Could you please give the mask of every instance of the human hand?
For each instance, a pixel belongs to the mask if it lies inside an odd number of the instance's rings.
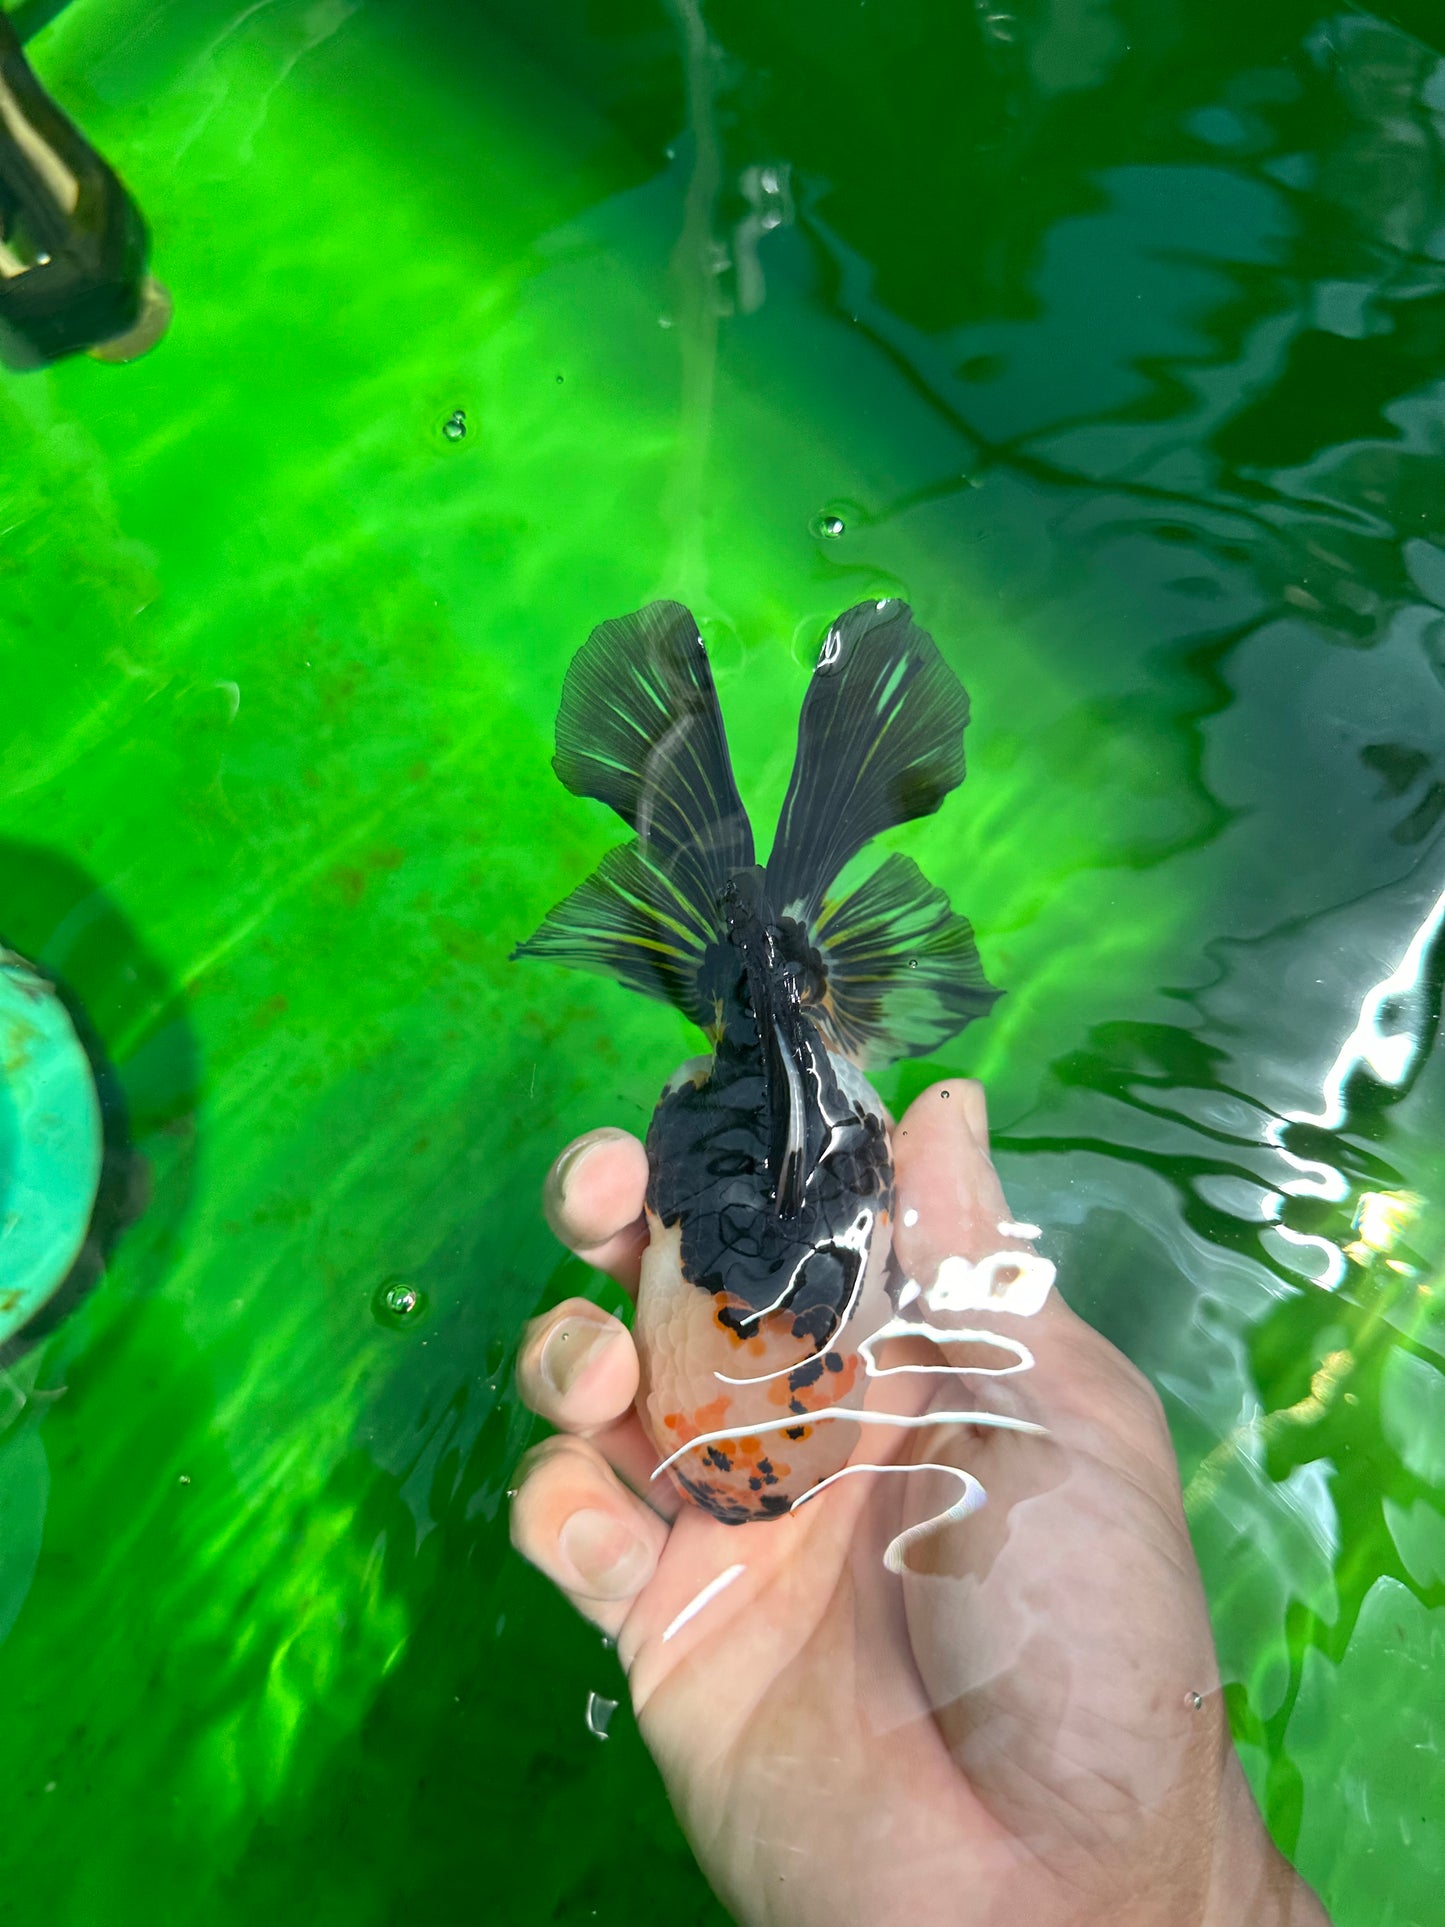
[[[948,1410],[962,1402],[1044,1427],[1042,1434],[954,1425],[900,1433],[869,1425],[861,1452],[873,1463],[954,1465],[974,1474],[989,1494],[982,1511],[910,1538],[902,1576],[885,1568],[883,1553],[901,1530],[939,1514],[958,1497],[958,1479],[919,1469],[905,1478],[858,1474],[780,1520],[729,1528],[650,1479],[657,1460],[634,1410],[639,1361],[627,1328],[586,1300],[571,1299],[528,1328],[518,1372],[525,1402],[560,1429],[523,1461],[512,1514],[514,1544],[617,1642],[640,1727],[705,1872],[729,1909],[749,1927],[1086,1927],[1321,1926],[1323,1910],[1270,1844],[1230,1742],[1203,1592],[1184,1520],[1176,1464],[1161,1405],[1146,1378],[1052,1293],[1034,1317],[969,1312],[969,1323],[1028,1346],[1034,1367],[1007,1377],[874,1379],[868,1405]],[[898,1262],[925,1287],[947,1255],[977,1261],[998,1248],[1010,1215],[990,1159],[982,1087],[956,1080],[922,1094],[895,1130]],[[548,1216],[562,1240],[634,1292],[644,1244],[645,1151],[633,1137],[594,1132],[563,1153],[548,1181]],[[997,1367],[989,1349],[956,1341],[941,1352],[894,1349],[884,1361]]]

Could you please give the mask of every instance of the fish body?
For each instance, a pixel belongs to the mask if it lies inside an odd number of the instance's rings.
[[[888,1318],[894,1172],[886,1113],[861,1064],[930,1048],[992,1005],[969,927],[908,859],[895,854],[842,899],[824,898],[843,866],[880,830],[933,811],[962,778],[967,695],[902,602],[871,602],[844,613],[828,631],[802,711],[794,773],[767,866],[756,863],[750,824],[737,794],[705,650],[689,613],[664,602],[595,630],[567,673],[554,766],[567,787],[610,803],[636,831],[516,952],[602,971],[684,1010],[710,1038],[712,1055],[685,1064],[665,1088],[647,1133],[649,1246],[643,1260],[636,1332],[643,1373],[640,1407],[651,1438],[687,1496],[729,1524],[780,1516],[850,1457],[860,1428],[846,1416],[861,1403],[867,1378],[860,1344]]]

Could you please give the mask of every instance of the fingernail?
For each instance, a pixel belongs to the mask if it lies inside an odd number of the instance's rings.
[[[986,1095],[983,1085],[979,1081],[970,1079],[962,1082],[955,1093],[962,1101],[968,1126],[981,1151],[987,1156],[989,1147],[989,1128]]]
[[[628,1136],[626,1132],[617,1127],[602,1126],[586,1134],[564,1149],[552,1166],[545,1181],[543,1198],[544,1212],[555,1234],[565,1242],[567,1193],[579,1170],[597,1148]]]
[[[636,1590],[643,1577],[648,1552],[628,1527],[612,1515],[590,1507],[573,1513],[561,1528],[558,1539],[559,1549],[576,1574],[581,1589],[593,1597],[621,1598]]]
[[[583,1369],[609,1344],[619,1336],[620,1329],[617,1325],[583,1317],[569,1317],[559,1322],[546,1337],[539,1361],[539,1370],[545,1382],[559,1396],[565,1395],[577,1381]]]
[[[564,1199],[568,1182],[579,1166],[592,1151],[602,1144],[626,1137],[627,1133],[618,1127],[602,1125],[576,1140],[561,1153],[555,1162],[549,1175],[549,1187],[559,1200]]]

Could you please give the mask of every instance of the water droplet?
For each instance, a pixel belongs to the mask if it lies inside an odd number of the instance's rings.
[[[556,375],[556,383],[560,385],[564,382],[564,376],[561,372]]]
[[[912,970],[916,970],[918,967],[918,959],[910,959],[907,966]]]
[[[191,1484],[191,1476],[187,1474],[180,1474],[178,1480],[179,1485],[188,1486]]]
[[[617,1708],[618,1702],[600,1695],[593,1691],[588,1694],[586,1709],[586,1723],[589,1731],[599,1739],[607,1739],[609,1722]]]
[[[841,538],[845,532],[846,525],[842,517],[834,513],[828,513],[819,517],[814,525],[817,533],[827,539],[834,540]]]
[[[465,437],[467,432],[465,411],[458,407],[442,425],[442,432],[445,438],[454,442],[459,441]]]
[[[951,1094],[949,1090],[945,1088],[941,1092],[941,1096],[945,1101],[949,1099]]]
[[[404,1280],[394,1278],[385,1281],[377,1288],[372,1300],[373,1314],[379,1323],[397,1329],[418,1323],[426,1307],[425,1294]]]
[[[1197,1691],[1191,1691],[1186,1696],[1186,1704],[1192,1710],[1197,1711],[1202,1709],[1204,1703],[1203,1698]]]

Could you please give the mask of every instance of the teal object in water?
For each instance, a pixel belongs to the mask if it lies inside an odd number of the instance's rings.
[[[70,1272],[84,1244],[100,1181],[103,1145],[102,1115],[88,1057],[54,985],[13,952],[0,951],[0,1343],[7,1339],[48,1302]]]

